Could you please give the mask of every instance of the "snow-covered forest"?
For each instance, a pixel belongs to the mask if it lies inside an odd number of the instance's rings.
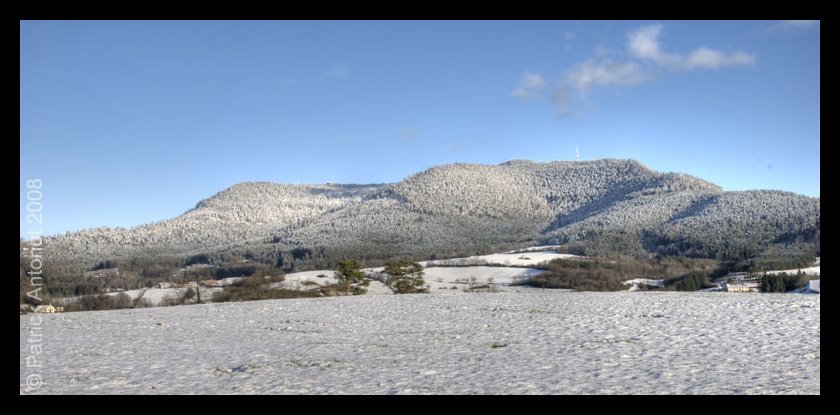
[[[394,184],[352,185],[339,184],[289,185],[262,182],[239,184],[217,193],[178,217],[133,228],[94,228],[44,239],[53,261],[86,270],[102,261],[157,257],[182,258],[203,253],[236,255],[286,267],[324,267],[341,258],[381,259],[395,257],[431,260],[435,255],[484,254],[534,243],[576,244],[588,254],[611,253],[654,253],[743,260],[769,250],[819,252],[820,199],[768,190],[725,192],[715,185],[688,175],[656,172],[634,160],[605,159],[593,161],[559,161],[544,163],[516,160],[497,165],[455,164],[435,167]]]

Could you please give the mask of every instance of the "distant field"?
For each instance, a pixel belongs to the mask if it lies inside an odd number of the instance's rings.
[[[563,258],[586,258],[576,255],[560,253],[554,250],[547,249],[540,251],[535,250],[549,247],[533,247],[524,252],[512,253],[514,252],[499,253],[461,258],[453,258],[444,260],[428,261],[423,261],[419,262],[424,266],[450,266],[483,265],[516,266],[524,267],[527,266],[533,266],[556,259]]]
[[[27,368],[31,316],[20,316],[20,393],[143,394],[436,394],[820,394],[820,296],[710,293],[576,293],[537,289],[503,293],[338,297],[266,301],[42,315],[43,352],[37,372]],[[30,392],[24,384],[31,373],[38,373],[45,382],[41,388]]]
[[[777,274],[784,273],[794,275],[801,271],[805,275],[815,275],[820,276],[820,265],[816,265],[811,267],[798,269],[779,270],[773,271],[767,271],[766,274]]]

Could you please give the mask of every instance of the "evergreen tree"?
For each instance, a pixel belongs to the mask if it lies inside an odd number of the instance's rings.
[[[368,286],[369,282],[366,278],[364,273],[361,269],[361,264],[358,260],[352,259],[346,259],[339,262],[339,269],[336,271],[335,276],[339,284],[343,289],[346,294],[358,295],[366,293],[367,289],[363,288]]]
[[[423,268],[419,263],[406,260],[401,260],[397,261],[391,261],[387,263],[383,271],[386,275],[383,282],[389,288],[396,294],[414,293],[423,292],[423,286],[425,282],[423,278]]]

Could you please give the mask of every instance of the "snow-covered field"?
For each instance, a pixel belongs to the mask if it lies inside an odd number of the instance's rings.
[[[486,265],[517,266],[525,267],[532,266],[555,259],[562,258],[585,258],[577,255],[560,253],[553,250],[535,251],[539,249],[547,249],[552,247],[532,247],[526,252],[515,251],[515,252],[500,253],[462,258],[454,258],[442,260],[430,261],[421,261],[420,264],[426,267],[431,263],[440,266]]]
[[[20,316],[20,393],[79,394],[348,394],[465,394],[735,394],[820,393],[820,296],[754,294],[651,292],[580,293],[533,289],[514,292],[472,294],[457,292],[435,295],[333,297],[40,315],[43,353],[37,357],[41,368],[27,368],[25,362],[30,353],[31,315]],[[28,390],[24,383],[35,373],[45,382],[38,390]]]
[[[472,267],[438,267],[426,268],[424,271],[424,279],[426,283],[433,290],[450,288],[454,286],[461,288],[463,287],[457,284],[469,284],[474,278],[475,284],[480,284],[493,283],[501,285],[508,285],[526,282],[529,278],[546,271],[530,268],[474,266]]]

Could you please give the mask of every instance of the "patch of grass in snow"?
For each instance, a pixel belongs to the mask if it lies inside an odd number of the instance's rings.
[[[295,358],[288,361],[295,366],[302,368],[325,367],[331,367],[335,364],[343,362],[338,359],[332,359],[314,360]]]

